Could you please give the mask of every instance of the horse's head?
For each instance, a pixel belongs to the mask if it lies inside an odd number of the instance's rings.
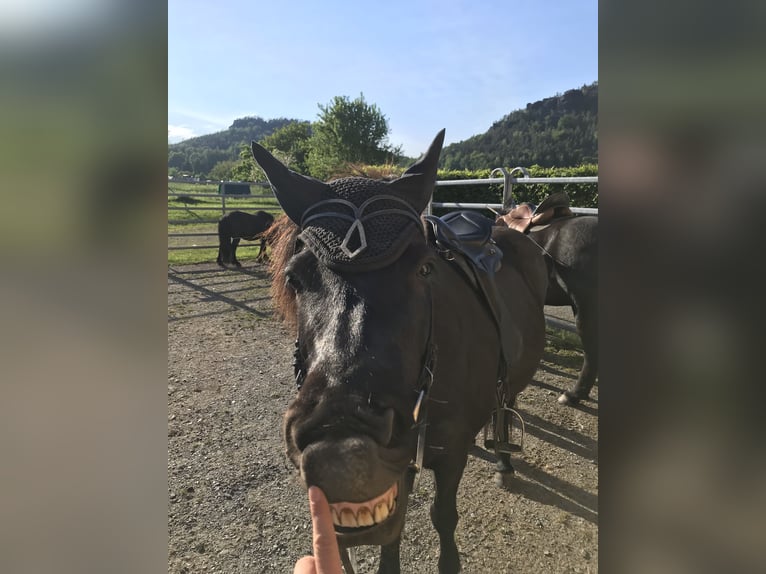
[[[400,535],[406,508],[408,469],[416,450],[418,397],[429,381],[428,365],[432,355],[431,283],[436,254],[426,242],[420,215],[431,197],[444,135],[441,131],[424,157],[397,179],[386,182],[357,177],[343,178],[326,183],[291,172],[258,144],[253,144],[253,155],[267,175],[276,196],[291,221],[289,231],[282,234],[273,262],[274,286],[297,330],[296,371],[300,391],[285,413],[284,430],[287,452],[305,484],[321,486],[331,503],[340,540],[345,545],[386,544]]]

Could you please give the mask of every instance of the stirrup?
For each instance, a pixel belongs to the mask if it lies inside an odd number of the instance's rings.
[[[509,407],[498,407],[493,412],[493,416],[495,420],[495,425],[489,423],[485,425],[483,435],[484,445],[486,449],[493,449],[498,454],[509,454],[519,452],[523,452],[523,447],[525,431],[525,424],[520,414],[515,410]],[[507,432],[506,436],[510,438],[512,434],[513,424],[512,424],[514,414],[520,422],[521,434],[519,445],[506,441],[498,441],[499,431],[497,427],[500,423],[500,417],[497,416],[500,410],[510,412],[512,416],[507,423]],[[493,437],[488,437],[490,426],[493,426]]]

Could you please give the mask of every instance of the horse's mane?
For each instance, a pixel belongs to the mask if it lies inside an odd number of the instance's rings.
[[[271,253],[269,265],[269,270],[271,277],[271,294],[276,314],[290,327],[294,330],[297,324],[295,298],[294,292],[287,286],[283,273],[285,267],[292,256],[295,240],[299,232],[298,227],[285,215],[280,215],[264,235],[271,246]]]
[[[331,178],[334,179],[346,177],[363,177],[369,179],[388,181],[396,179],[402,175],[404,169],[390,164],[380,165],[372,165],[350,162],[343,165],[333,172]]]

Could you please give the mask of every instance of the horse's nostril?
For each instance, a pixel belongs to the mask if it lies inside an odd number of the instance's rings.
[[[393,436],[395,414],[393,408],[387,408],[380,414],[369,415],[372,417],[368,422],[372,430],[372,436],[380,446],[386,446],[390,443]]]
[[[365,432],[371,436],[380,446],[386,446],[390,443],[393,436],[395,415],[393,408],[387,408],[381,412],[366,408],[360,407],[357,412],[358,419],[364,424]]]
[[[381,435],[377,438],[380,445],[385,446],[389,444],[393,436],[394,420],[394,411],[392,408],[388,408],[384,413],[382,419]]]

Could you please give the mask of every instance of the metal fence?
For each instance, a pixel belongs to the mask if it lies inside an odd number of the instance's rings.
[[[171,212],[187,212],[191,213],[203,211],[207,212],[220,210],[221,216],[230,211],[248,209],[240,205],[235,206],[227,205],[227,200],[240,202],[257,201],[267,199],[273,201],[274,197],[271,192],[269,184],[265,182],[248,182],[251,187],[255,186],[264,189],[265,193],[245,195],[241,194],[221,194],[214,192],[193,192],[168,190],[168,197],[203,198],[212,198],[220,201],[220,207],[207,205],[202,207],[190,205],[180,206],[168,206],[168,225],[205,224],[217,224],[220,216],[213,218],[198,218],[193,220],[185,219],[171,219]],[[209,232],[168,232],[169,243],[174,238],[203,237],[217,237],[217,231],[215,227]],[[194,245],[167,245],[169,250],[218,249],[218,243],[213,244]],[[270,206],[259,205],[252,208],[269,212],[280,213],[281,209],[278,205]]]
[[[513,186],[520,184],[524,185],[548,183],[555,184],[586,183],[598,183],[598,176],[564,177],[529,177],[527,168],[517,167],[510,170],[503,168],[494,168],[490,174],[490,178],[484,179],[450,180],[436,181],[436,187],[442,187],[466,185],[484,185],[503,184],[503,203],[492,203],[446,202],[431,202],[426,210],[430,213],[432,207],[462,209],[487,209],[495,212],[499,210],[509,208],[513,203]],[[574,207],[570,209],[575,213],[590,214],[598,214],[598,208],[580,208]],[[503,177],[491,177],[498,171]],[[522,177],[514,177],[515,173],[520,173]]]
[[[569,177],[531,178],[525,168],[518,167],[509,171],[504,168],[495,168],[488,179],[436,181],[437,188],[443,186],[494,184],[503,184],[502,204],[458,202],[430,202],[426,210],[430,214],[433,207],[459,209],[486,209],[496,213],[500,210],[508,209],[514,203],[513,192],[513,186],[520,184],[525,185],[543,183],[559,184],[578,183],[598,183],[598,176]],[[545,320],[548,327],[573,333],[578,333],[575,324],[550,315],[545,313]],[[570,207],[572,212],[586,214],[598,214],[598,208],[584,208]],[[503,177],[491,177],[498,171]],[[520,173],[522,177],[514,177],[514,173]]]
[[[503,203],[439,202],[431,202],[425,211],[431,213],[431,207],[459,209],[486,209],[496,212],[509,207],[513,202],[513,186],[519,185],[549,183],[554,184],[581,183],[598,183],[598,176],[570,177],[529,177],[526,168],[517,167],[509,171],[504,168],[497,168],[491,171],[489,178],[483,179],[455,180],[443,180],[435,182],[436,187],[503,184]],[[227,199],[240,201],[274,199],[267,182],[249,182],[251,186],[262,187],[269,192],[258,195],[228,195],[208,192],[204,193],[199,192],[171,191],[169,188],[168,197],[204,197],[220,199],[220,207],[221,215],[233,210],[242,209],[242,206],[227,207]],[[168,224],[217,223],[219,218],[188,220],[176,220],[169,218],[172,211],[211,211],[212,207],[192,207],[186,206],[168,206]],[[195,237],[217,237],[217,229],[210,232],[178,233],[168,233],[168,238]],[[169,245],[167,250],[206,249],[218,248],[218,243],[201,245]],[[572,212],[586,214],[598,214],[598,208],[582,208],[572,207]],[[256,209],[278,213],[282,212],[278,206],[265,207],[261,205]],[[491,177],[499,172],[502,177]],[[522,177],[514,177],[518,173]]]

